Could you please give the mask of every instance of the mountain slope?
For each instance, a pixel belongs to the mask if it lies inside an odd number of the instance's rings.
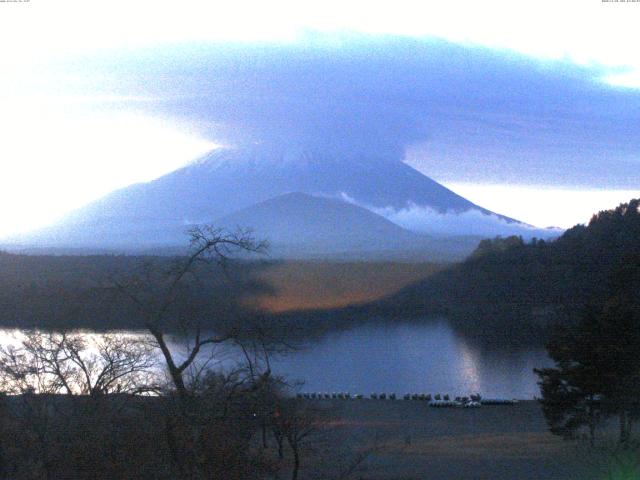
[[[285,193],[296,192],[337,197],[344,194],[361,204],[382,208],[386,207],[403,208],[410,202],[430,207],[439,212],[452,211],[459,212],[474,208],[489,213],[401,162],[367,158],[343,158],[327,157],[302,151],[285,153],[268,149],[220,149],[212,152],[194,163],[146,184],[138,184],[117,191],[79,211],[69,219],[92,217],[122,218],[132,215],[149,219],[178,217],[191,222],[207,221],[253,204]]]
[[[258,238],[267,238],[272,244],[293,245],[302,245],[322,251],[375,250],[389,248],[399,248],[421,241],[423,236],[403,229],[382,217],[363,208],[337,199],[317,197],[297,192],[282,195],[248,207],[216,220],[213,224],[232,230],[238,227],[252,229]]]
[[[479,207],[401,162],[354,155],[340,158],[299,150],[284,152],[277,150],[257,147],[252,149],[220,149],[185,167],[148,183],[134,185],[117,191],[71,213],[54,226],[17,239],[20,243],[67,246],[110,246],[179,245],[185,242],[184,232],[190,225],[211,222],[239,210],[287,193],[296,192],[325,197],[340,198],[375,212],[403,226],[431,234],[479,235],[492,236],[505,233],[504,227],[510,232],[527,231],[527,226]],[[412,208],[428,215],[415,220]]]
[[[256,204],[215,220],[213,224],[231,231],[238,229],[251,229],[254,237],[269,240],[269,254],[273,257],[305,258],[312,257],[338,258],[355,260],[369,258],[403,260],[423,260],[429,258],[438,258],[443,261],[460,260],[470,253],[480,239],[474,237],[452,238],[445,241],[404,229],[369,210],[338,199],[314,196],[297,192],[282,195]]]

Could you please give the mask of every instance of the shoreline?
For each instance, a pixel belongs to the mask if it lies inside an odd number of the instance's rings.
[[[339,444],[350,451],[374,451],[362,466],[361,478],[380,480],[402,479],[459,480],[485,478],[495,480],[563,480],[570,478],[579,466],[575,458],[575,445],[549,433],[539,403],[534,400],[524,400],[515,405],[503,406],[489,405],[471,409],[459,408],[430,408],[426,402],[414,401],[350,401],[325,399],[305,401],[325,412],[324,434],[330,444]],[[308,473],[321,465],[308,465]]]

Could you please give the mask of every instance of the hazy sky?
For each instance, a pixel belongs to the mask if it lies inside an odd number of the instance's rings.
[[[640,56],[637,52],[640,3],[610,3],[599,0],[515,2],[378,2],[203,2],[31,0],[27,3],[0,3],[0,235],[37,226],[72,208],[129,183],[151,179],[178,167],[219,144],[266,141],[333,147],[339,153],[351,149],[397,156],[485,208],[538,225],[567,226],[588,220],[589,214],[640,194]]]

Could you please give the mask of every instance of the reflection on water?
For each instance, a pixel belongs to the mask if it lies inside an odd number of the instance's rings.
[[[320,392],[345,392],[369,394],[373,392],[418,393],[448,393],[452,395],[465,395],[476,392],[488,397],[531,398],[539,394],[533,369],[548,366],[552,364],[543,349],[511,351],[487,351],[456,335],[445,321],[424,323],[379,323],[362,325],[350,330],[330,333],[299,351],[272,359],[272,369],[275,374],[282,375],[293,381],[298,380],[305,383],[301,390]],[[217,346],[215,350],[205,351],[203,355],[212,357],[210,365],[214,367],[229,366],[241,360],[239,353]],[[21,335],[17,330],[0,330],[0,345],[15,344]],[[175,338],[172,345],[179,358],[184,344]],[[128,334],[149,340],[145,334],[129,332]],[[91,333],[89,338],[96,338],[101,334]]]
[[[461,384],[468,386],[468,392],[480,392],[482,389],[482,385],[478,369],[479,359],[478,355],[463,342],[458,342],[460,358],[459,360],[460,368]]]
[[[306,349],[274,362],[274,371],[290,378],[305,381],[304,391],[346,391],[354,393],[388,392],[405,393],[415,392],[465,395],[478,392],[485,396],[516,398],[532,398],[540,394],[532,369],[551,365],[543,349],[505,352],[482,350],[455,334],[446,322],[419,324],[378,323],[360,326],[352,330],[330,334]]]

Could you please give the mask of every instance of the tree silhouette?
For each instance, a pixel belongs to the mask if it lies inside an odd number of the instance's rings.
[[[189,394],[184,377],[185,373],[194,363],[204,346],[228,342],[239,334],[236,325],[223,332],[213,334],[206,326],[211,325],[210,308],[211,298],[207,298],[209,281],[214,274],[210,267],[212,263],[225,265],[230,255],[241,252],[262,252],[266,247],[266,243],[257,241],[247,232],[230,233],[207,226],[194,228],[190,232],[191,240],[189,254],[185,257],[176,258],[174,263],[167,269],[151,263],[144,264],[141,271],[122,280],[113,280],[116,286],[135,306],[144,326],[152,336],[163,357],[168,372],[174,387],[179,397],[184,398]],[[173,332],[177,332],[191,339],[185,359],[178,359],[167,340],[167,335]]]
[[[598,422],[602,417],[614,415],[619,417],[619,442],[624,445],[629,439],[633,422],[637,420],[640,412],[640,306],[638,302],[638,290],[633,287],[637,281],[639,263],[634,256],[615,270],[610,283],[611,295],[607,301],[585,308],[576,326],[560,329],[552,338],[547,347],[550,357],[557,363],[555,368],[536,370],[541,388],[543,409],[552,432],[567,437],[573,436],[584,426],[588,426],[592,443]]]

